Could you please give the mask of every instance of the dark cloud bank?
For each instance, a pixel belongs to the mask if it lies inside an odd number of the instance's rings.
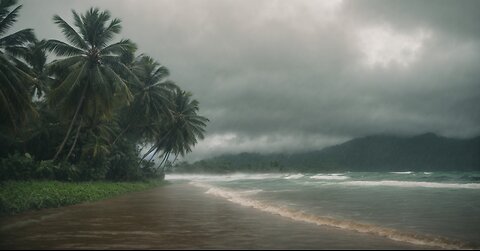
[[[25,1],[18,26],[33,27],[40,38],[62,38],[59,30],[53,25],[52,17],[55,13],[71,21],[71,8],[81,12],[92,6],[108,9],[123,20],[123,36],[134,40],[142,51],[154,57],[171,69],[173,79],[184,88],[192,91],[201,104],[201,113],[210,119],[207,138],[199,144],[189,158],[194,159],[226,152],[255,151],[264,152],[309,150],[319,148],[360,136],[382,133],[408,135],[432,132],[451,137],[472,137],[480,134],[480,70],[480,1],[339,1],[222,1],[213,0],[153,1]]]

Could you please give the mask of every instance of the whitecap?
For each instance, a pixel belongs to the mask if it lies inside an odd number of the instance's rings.
[[[399,187],[414,188],[418,187],[429,188],[439,188],[462,189],[480,189],[480,183],[447,183],[425,182],[404,181],[386,180],[379,181],[350,181],[338,183],[343,185],[364,186],[388,186]]]
[[[298,179],[304,177],[304,175],[302,174],[291,174],[293,175],[289,175],[285,177],[283,178],[285,179]]]
[[[283,217],[296,221],[309,223],[318,225],[334,227],[357,232],[373,234],[391,239],[392,240],[406,242],[413,244],[448,249],[464,249],[471,248],[466,244],[459,241],[447,239],[443,237],[427,235],[423,235],[411,232],[404,232],[399,230],[357,221],[339,219],[311,214],[306,213],[302,211],[289,208],[285,206],[280,206],[250,198],[235,191],[210,185],[205,183],[191,182],[191,184],[208,190],[205,193],[215,196],[223,198],[233,203],[252,208]]]
[[[319,175],[310,176],[311,179],[324,180],[344,180],[349,179],[349,177],[340,175],[323,175],[319,174]]]
[[[232,174],[223,175],[205,174],[167,174],[165,178],[167,180],[177,180],[200,181],[213,181],[211,182],[220,181],[226,181],[247,180],[256,180],[273,179],[277,179],[283,177],[283,174],[273,174],[269,173],[265,174],[257,174],[237,173]]]

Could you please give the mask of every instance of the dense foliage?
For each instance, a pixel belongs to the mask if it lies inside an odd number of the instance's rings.
[[[0,180],[56,179],[69,181],[86,180],[136,180],[163,175],[165,164],[178,156],[187,154],[203,135],[207,119],[198,115],[199,103],[192,98],[192,94],[180,89],[169,77],[169,70],[147,55],[136,55],[137,46],[129,39],[113,40],[121,31],[121,19],[112,18],[110,12],[92,8],[82,14],[73,11],[73,26],[56,14],[52,20],[63,33],[65,40],[37,40],[31,28],[9,34],[9,30],[16,21],[21,7],[16,0],[0,0]],[[49,53],[54,60],[48,63]]]

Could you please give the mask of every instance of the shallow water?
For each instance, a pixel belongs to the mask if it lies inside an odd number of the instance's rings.
[[[291,219],[295,221],[344,229],[349,231],[367,233],[397,241],[437,248],[469,248],[480,247],[480,185],[479,181],[480,173],[476,172],[463,173],[457,172],[423,172],[359,173],[352,172],[348,173],[296,174],[236,174],[221,176],[211,175],[168,175],[167,180],[189,180],[193,185],[205,189],[206,193],[246,207]]]
[[[175,181],[174,184],[142,192],[133,193],[113,199],[92,203],[26,213],[10,217],[0,218],[0,249],[404,249],[429,248],[425,246],[416,246],[408,243],[395,241],[374,234],[346,231],[336,227],[322,226],[276,215],[250,207],[242,206],[221,197],[212,194],[212,187],[196,187],[183,181]],[[261,195],[260,191],[247,191],[243,196]]]

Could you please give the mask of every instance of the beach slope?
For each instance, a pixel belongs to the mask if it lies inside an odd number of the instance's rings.
[[[131,193],[112,199],[58,208],[49,209],[0,218],[0,249],[410,249],[425,248],[376,236],[298,222],[256,210],[252,208],[239,206],[224,199],[205,194],[205,190],[191,185],[185,182],[179,182],[145,191]]]

